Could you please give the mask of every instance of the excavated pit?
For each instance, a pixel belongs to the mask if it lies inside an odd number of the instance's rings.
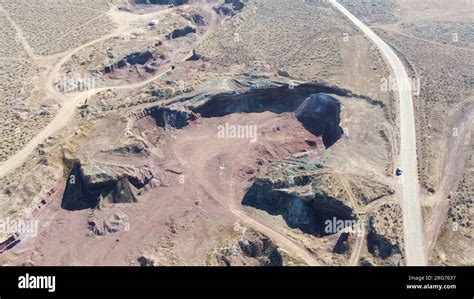
[[[187,168],[186,163],[178,167],[178,174],[183,174],[187,180],[206,180],[208,186],[217,185],[212,193],[224,195],[236,191],[236,198],[243,199],[242,203],[268,212],[274,215],[282,215],[290,227],[298,228],[307,233],[319,236],[324,236],[323,221],[334,216],[340,219],[353,219],[352,210],[333,197],[316,194],[313,198],[303,198],[275,190],[283,186],[264,185],[258,178],[261,167],[308,150],[320,150],[333,144],[342,136],[343,130],[339,127],[341,103],[330,94],[347,95],[345,90],[314,84],[305,84],[292,88],[284,85],[262,84],[256,83],[247,92],[211,94],[183,100],[182,104],[149,108],[135,115],[135,129],[148,132],[145,138],[146,146],[134,144],[105,153],[101,152],[97,157],[103,160],[118,159],[129,161],[140,160],[140,164],[149,166],[138,168],[132,173],[113,173],[84,171],[84,167],[78,162],[73,166],[69,178],[74,177],[74,181],[68,181],[61,206],[67,210],[78,210],[97,207],[102,203],[130,203],[136,201],[135,191],[144,189],[155,178],[159,177],[160,168],[156,166],[161,163],[156,156],[150,156],[150,151],[160,154],[160,158],[170,164],[180,161],[193,161],[193,168]],[[248,139],[222,139],[217,136],[217,127],[227,124],[254,124],[258,129],[258,142],[253,142]],[[240,180],[244,189],[229,190],[227,184],[232,178]],[[234,165],[231,173],[221,174],[223,164],[229,165],[231,160]],[[233,156],[237,154],[244,157],[237,162]],[[310,180],[303,180],[301,184],[310,184]],[[173,137],[167,133],[171,128]],[[222,181],[222,175],[228,179]]]
[[[311,84],[306,84],[293,88],[283,86],[268,88],[258,88],[242,93],[228,93],[213,95],[203,102],[189,105],[184,109],[173,109],[166,107],[156,107],[148,109],[145,113],[155,120],[156,126],[161,128],[170,127],[178,129],[183,129],[191,122],[199,118],[220,118],[234,114],[244,114],[269,112],[279,115],[286,113],[292,113],[305,128],[315,136],[321,137],[326,148],[330,147],[343,136],[343,129],[339,126],[341,106],[340,102],[329,94],[334,94],[344,96],[349,95],[348,91],[323,85]]]
[[[326,147],[333,145],[343,134],[343,129],[339,126],[341,105],[340,102],[328,94],[344,95],[348,95],[348,91],[316,84],[306,84],[291,88],[288,86],[283,86],[270,88],[256,89],[240,94],[221,94],[213,96],[206,103],[190,109],[204,118],[217,117],[221,117],[235,113],[262,113],[266,111],[272,112],[276,114],[293,113],[306,129],[316,136],[321,136]]]
[[[283,190],[288,187],[279,182],[274,182],[258,178],[260,168],[302,151],[318,148],[321,143],[327,148],[333,145],[343,134],[343,129],[339,126],[341,106],[340,102],[331,95],[350,95],[349,91],[317,84],[305,84],[291,88],[287,85],[255,84],[247,91],[215,94],[184,101],[180,108],[169,108],[157,107],[146,110],[144,120],[138,120],[138,128],[149,130],[151,123],[161,129],[181,129],[180,135],[189,135],[206,137],[206,144],[210,147],[223,146],[218,152],[224,154],[228,146],[236,148],[243,147],[238,152],[254,162],[241,163],[238,176],[247,180],[248,186],[243,196],[242,204],[266,211],[272,215],[281,215],[290,227],[319,237],[331,234],[325,231],[325,220],[330,219],[352,220],[356,219],[350,206],[342,200],[320,192],[310,197],[301,197]],[[207,132],[204,136],[199,128],[216,127],[224,123],[243,124],[253,123],[260,128],[259,142],[247,145],[236,140],[225,146],[218,140],[214,146],[214,137]],[[220,160],[221,165],[226,164],[220,155],[213,159],[211,151],[201,151],[203,155],[210,155],[205,159]],[[314,182],[308,177],[302,177],[298,184],[309,186]],[[198,148],[194,142],[188,142],[187,146],[192,146],[197,152]],[[285,139],[289,134],[293,135],[291,143]],[[296,136],[305,130],[304,137]],[[188,151],[190,160],[192,153]],[[266,132],[272,132],[267,137]],[[211,170],[205,169],[204,173]],[[277,125],[267,125],[272,123]]]

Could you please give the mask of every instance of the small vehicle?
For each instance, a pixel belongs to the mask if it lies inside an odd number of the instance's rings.
[[[398,167],[396,170],[396,176],[401,176],[403,172],[403,170],[402,169]]]
[[[153,27],[154,27],[158,24],[158,20],[156,19],[152,19],[154,20],[150,20],[148,23],[148,26]]]

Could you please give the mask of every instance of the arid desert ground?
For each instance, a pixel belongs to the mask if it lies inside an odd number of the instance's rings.
[[[474,265],[474,156],[472,134],[474,126],[474,2],[470,0],[149,0],[1,0],[0,11],[0,265],[24,265],[243,266],[337,266]]]

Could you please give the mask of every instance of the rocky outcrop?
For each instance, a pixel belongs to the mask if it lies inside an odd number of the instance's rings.
[[[208,60],[205,57],[200,54],[194,49],[193,51],[193,55],[189,58],[188,57],[187,61],[193,61],[204,60]]]
[[[199,13],[194,13],[190,15],[190,20],[195,24],[198,26],[204,26],[208,25],[208,21],[206,20],[205,16]]]
[[[170,128],[181,129],[188,125],[190,121],[194,120],[198,117],[194,113],[184,110],[173,109],[165,107],[166,108],[159,108],[149,109],[148,113],[154,120],[157,126],[161,128]]]
[[[398,244],[392,244],[389,239],[382,235],[378,233],[374,227],[372,221],[369,224],[369,232],[367,237],[368,247],[368,251],[376,257],[381,259],[385,259],[395,254],[401,254],[400,248]]]
[[[225,0],[225,3],[216,7],[214,7],[214,10],[218,13],[222,15],[231,16],[233,16],[239,12],[244,8],[244,3],[240,0]]]
[[[312,176],[293,177],[291,183],[286,180],[278,179],[262,176],[258,178],[246,194],[242,202],[245,205],[251,206],[265,211],[272,215],[281,215],[289,227],[302,230],[303,232],[320,237],[337,232],[329,232],[325,229],[326,225],[325,222],[329,219],[350,220],[355,219],[352,209],[346,200],[335,192],[331,192],[331,187],[325,183],[326,179],[324,174],[310,175]]]
[[[333,253],[342,254],[350,254],[351,250],[351,247],[353,236],[351,233],[347,232],[342,232],[339,237],[333,249]]]
[[[402,217],[401,207],[395,203],[388,203],[383,205],[375,211],[370,214],[368,225],[367,244],[369,253],[371,254],[377,264],[384,265],[399,265],[403,263],[402,256],[402,250],[403,246],[402,241],[403,232],[402,230],[403,226],[401,221]]]
[[[317,94],[313,94],[306,98],[300,105],[295,112],[297,119],[303,124],[306,129],[315,135],[323,137],[323,141],[326,147],[329,147],[335,143],[343,134],[343,129],[339,126],[340,120],[340,113],[341,107],[340,102],[328,95],[323,93],[319,93]]]
[[[149,150],[145,148],[145,146],[141,144],[137,143],[133,144],[132,144],[114,149],[110,151],[105,151],[114,154],[124,154],[122,155],[129,154],[144,154],[145,156],[149,156]]]
[[[120,213],[115,213],[111,215],[107,215],[106,213],[99,213],[102,211],[93,210],[89,216],[88,223],[89,230],[91,230],[95,235],[100,236],[116,233],[120,231],[128,231],[129,229],[128,217],[124,214]]]
[[[367,205],[383,198],[387,196],[394,195],[395,191],[392,187],[387,184],[378,181],[362,175],[352,174],[346,178],[350,187],[350,189],[357,201],[361,206]]]
[[[115,70],[122,69],[135,65],[146,65],[146,64],[155,60],[152,51],[147,50],[142,52],[137,52],[129,54],[122,59],[115,63],[114,64],[103,67],[103,72],[106,74],[113,73]]]
[[[137,260],[140,266],[145,267],[150,267],[155,266],[155,264],[154,260],[145,256],[141,256],[137,258]]]
[[[280,255],[278,252],[276,247],[273,243],[269,238],[265,236],[260,236],[254,235],[246,239],[239,242],[239,246],[241,250],[247,257],[254,258],[260,258],[265,257],[264,264],[271,266],[282,265],[282,260]]]
[[[90,167],[86,171],[79,161],[73,167],[69,175],[66,187],[61,204],[62,208],[68,210],[78,210],[97,207],[102,203],[127,203],[136,202],[136,198],[131,189],[131,185],[128,177],[118,175],[95,166]]]
[[[359,262],[359,266],[370,267],[370,266],[374,266],[375,265],[366,259],[365,258],[361,258]]]
[[[167,34],[167,38],[172,39],[183,37],[189,34],[198,32],[197,31],[196,28],[191,26],[184,26],[186,27],[176,29],[172,31],[168,36]]]
[[[125,57],[120,63],[119,61],[119,68],[121,64],[137,65],[136,64],[142,65],[146,64],[149,60],[153,59],[153,53],[150,51],[145,51],[143,52],[139,52],[130,54],[126,56]]]
[[[283,257],[278,247],[273,242],[273,241],[263,234],[251,231],[247,233],[236,243],[226,245],[217,249],[213,256],[216,264],[224,266],[282,266],[284,262]]]

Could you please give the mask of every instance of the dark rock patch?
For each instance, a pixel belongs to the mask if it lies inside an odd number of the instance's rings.
[[[339,254],[345,254],[349,252],[350,252],[350,248],[349,239],[350,234],[347,232],[343,232],[338,239],[333,249],[333,252]]]
[[[196,119],[196,115],[190,112],[186,111],[179,110],[175,110],[168,108],[159,108],[150,110],[150,115],[155,121],[157,126],[161,128],[170,128],[181,129],[187,126],[189,122]]]
[[[122,69],[130,66],[137,65],[144,65],[150,62],[155,60],[155,59],[152,52],[150,51],[142,51],[144,52],[140,52],[132,53],[126,56],[115,64],[107,66],[103,68],[103,72],[107,74],[112,73],[117,69]]]
[[[191,15],[191,18],[192,22],[199,26],[204,26],[208,25],[208,23],[203,15],[202,15],[198,13],[195,13]]]
[[[173,30],[166,38],[173,39],[186,36],[186,35],[197,32],[196,28],[191,26],[186,26],[186,27]]]
[[[247,192],[242,202],[242,204],[263,210],[272,215],[281,215],[290,228],[299,229],[304,232],[319,237],[325,236],[331,234],[325,231],[326,224],[326,220],[335,218],[343,220],[350,220],[354,219],[352,209],[339,199],[322,194],[317,193],[308,197],[303,198],[279,189],[277,184],[268,179],[258,179]]]
[[[204,57],[200,54],[195,51],[197,50],[193,50],[193,54],[189,59],[188,57],[187,61],[193,61],[204,60]]]
[[[401,254],[400,248],[398,244],[393,244],[385,237],[383,235],[377,234],[373,226],[372,219],[369,223],[369,231],[367,236],[368,250],[371,254],[378,258],[382,259],[386,259],[396,254]]]
[[[102,202],[115,203],[127,203],[136,202],[136,198],[131,189],[130,182],[126,176],[116,177],[111,174],[100,172],[96,173],[93,175],[85,175],[80,163],[78,162],[73,167],[70,173],[62,201],[61,206],[64,209],[73,211],[78,210],[94,208],[98,207]]]
[[[281,266],[283,261],[281,256],[276,247],[273,243],[268,237],[264,236],[259,237],[255,235],[245,240],[239,242],[239,246],[242,251],[247,257],[256,258],[261,260],[263,266]]]
[[[303,101],[294,114],[298,117],[297,118],[304,126],[310,132],[317,136],[322,136],[324,144],[327,148],[333,145],[343,134],[343,129],[339,126],[340,120],[340,110],[341,110],[339,101],[338,101],[326,94],[319,93],[311,95]]]
[[[241,0],[225,0],[225,3],[216,7],[214,7],[214,10],[218,13],[222,15],[230,16],[234,16],[235,15],[243,9],[245,5],[244,4]]]
[[[284,263],[283,257],[278,248],[271,239],[261,233],[253,232],[247,232],[244,237],[240,239],[237,243],[231,244],[227,246],[219,248],[215,257],[218,265],[229,266],[282,266]]]

